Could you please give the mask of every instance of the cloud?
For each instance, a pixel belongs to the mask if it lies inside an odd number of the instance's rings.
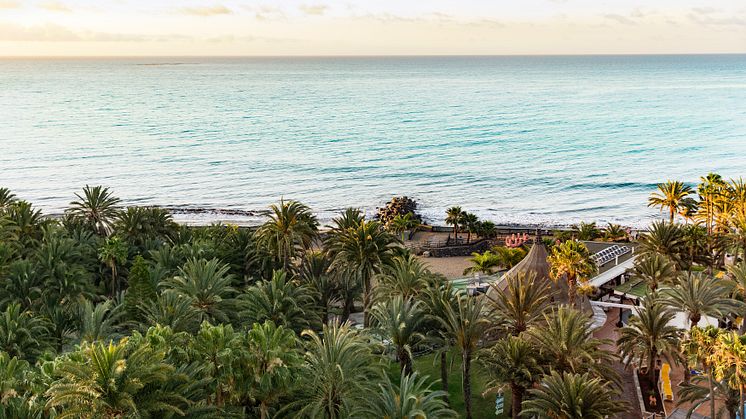
[[[189,15],[200,16],[209,16],[224,15],[233,14],[232,10],[222,5],[214,5],[216,6],[193,7],[182,8],[181,12]]]
[[[272,6],[268,6],[243,6],[244,9],[254,13],[257,20],[266,21],[280,20],[284,20],[286,16],[282,9]]]
[[[17,1],[9,0],[0,0],[0,9],[11,9],[20,8],[21,4]]]
[[[319,16],[324,14],[329,7],[327,5],[318,4],[314,5],[303,5],[299,6],[300,10],[307,15],[314,15]]]
[[[636,21],[628,17],[622,15],[616,14],[604,14],[603,17],[621,24],[630,25],[636,25],[637,23]]]
[[[39,4],[39,7],[46,10],[56,12],[71,12],[71,9],[65,4],[58,1],[47,1]]]
[[[194,39],[184,35],[152,35],[112,33],[85,31],[75,31],[63,26],[53,24],[49,24],[30,26],[23,26],[10,23],[0,23],[0,41],[25,42],[153,42],[186,41]]]
[[[690,20],[700,25],[721,26],[746,26],[746,16],[737,16],[730,14],[721,13],[719,10],[707,7],[703,8],[693,8],[688,16]]]

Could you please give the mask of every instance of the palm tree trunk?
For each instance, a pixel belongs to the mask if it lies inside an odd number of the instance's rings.
[[[110,266],[112,273],[112,296],[116,296],[117,292],[118,292],[117,287],[118,289],[117,273],[116,264],[113,260],[111,261],[110,262]]]
[[[568,278],[568,303],[571,308],[575,308],[576,287],[575,280],[574,278]]]
[[[511,395],[512,399],[511,406],[512,418],[517,419],[520,417],[520,413],[522,409],[522,405],[523,395],[525,390],[523,387],[519,386],[512,382],[510,383]]]
[[[364,327],[367,328],[369,327],[370,323],[369,313],[371,293],[371,283],[370,279],[366,274],[366,278],[364,278],[364,301],[363,313]]]
[[[741,419],[744,419],[745,415],[744,406],[743,387],[743,385],[739,385],[739,403],[740,415]]]
[[[655,370],[655,363],[657,359],[658,355],[657,351],[652,351],[649,361],[648,368],[648,378],[651,386],[655,386],[657,385],[656,381]]]
[[[263,419],[268,419],[269,415],[268,414],[268,408],[264,400],[260,404],[260,418]]]
[[[448,378],[449,378],[447,362],[447,353],[444,349],[440,354],[440,372],[441,378],[442,388],[445,393],[444,398],[446,404],[450,406],[449,399],[449,391]]]
[[[712,371],[709,368],[705,367],[705,371],[708,376],[708,382],[710,398],[710,417],[715,419],[715,403],[714,384],[712,375]]]
[[[403,375],[410,375],[412,372],[412,361],[410,357],[408,352],[402,347],[397,349],[400,366],[400,369]]]
[[[463,389],[465,410],[466,415],[466,419],[472,419],[472,408],[471,393],[470,370],[471,357],[472,355],[470,350],[465,350],[463,354],[462,367],[463,368],[462,375],[462,385]]]
[[[671,206],[670,209],[670,223],[673,224],[675,216],[675,211],[673,206]]]

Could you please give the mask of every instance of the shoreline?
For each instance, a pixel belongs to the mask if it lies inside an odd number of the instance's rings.
[[[196,227],[210,226],[217,223],[234,225],[247,228],[257,227],[266,221],[270,213],[270,209],[254,210],[223,208],[190,207],[175,205],[129,205],[164,209],[170,212],[175,222],[181,225]],[[596,222],[598,228],[603,228],[608,222],[591,219],[582,219],[576,222],[500,222],[491,217],[480,215],[480,220],[493,222],[498,230],[509,230],[517,232],[531,232],[537,229],[546,230],[570,230],[573,226],[581,221],[589,223]],[[344,208],[320,211],[311,210],[319,220],[320,229],[325,230],[331,223],[333,218],[337,216]],[[449,229],[442,218],[435,218],[429,215],[434,212],[425,208],[417,212],[422,216],[425,225],[439,229]],[[633,224],[621,222],[612,222],[626,228],[638,231],[644,229],[653,218]],[[378,208],[362,209],[367,219],[374,219]],[[42,207],[43,215],[53,218],[60,218],[63,214],[60,210],[46,213]]]

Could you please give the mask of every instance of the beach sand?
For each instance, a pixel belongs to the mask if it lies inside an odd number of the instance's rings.
[[[443,275],[450,279],[451,278],[463,277],[463,271],[471,265],[469,261],[470,257],[446,257],[442,258],[424,257],[420,256],[420,258],[429,268],[432,271]]]

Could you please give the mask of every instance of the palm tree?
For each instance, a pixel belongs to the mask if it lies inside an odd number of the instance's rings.
[[[739,393],[737,389],[733,389],[725,380],[715,380],[711,389],[709,384],[702,385],[702,381],[709,380],[710,376],[696,375],[691,378],[691,382],[679,384],[678,394],[679,398],[677,406],[686,405],[690,406],[687,411],[687,415],[691,415],[702,406],[707,403],[715,402],[717,409],[713,418],[722,419],[736,419],[738,410],[739,398]]]
[[[176,291],[166,290],[159,295],[155,300],[149,301],[144,301],[139,305],[140,315],[142,319],[142,327],[145,328],[158,325],[167,326],[177,332],[194,332],[198,326],[203,313],[195,307],[193,298],[180,294]]]
[[[419,258],[410,254],[405,256],[398,256],[393,258],[389,265],[385,266],[382,274],[376,277],[378,282],[375,288],[376,294],[382,298],[387,298],[399,295],[405,298],[411,298],[416,296],[428,286],[428,280],[434,276],[426,267]]]
[[[620,330],[620,334],[617,345],[627,365],[635,361],[640,367],[646,366],[650,383],[655,383],[655,365],[659,357],[664,357],[670,363],[677,358],[679,341],[681,337],[681,331],[670,324],[675,317],[675,312],[665,306],[656,294],[647,294],[643,300],[642,306],[637,311],[637,315],[632,317],[627,325]]]
[[[612,341],[594,338],[590,318],[581,312],[566,306],[561,306],[544,314],[544,321],[529,328],[526,333],[527,337],[538,350],[543,362],[546,372],[554,371],[576,373],[582,374],[588,372],[606,379],[615,381],[619,378],[613,368],[615,358],[614,354],[601,348],[606,345],[610,345]]]
[[[275,271],[271,280],[267,281],[262,281],[247,289],[246,293],[238,297],[239,305],[242,309],[241,315],[249,324],[270,321],[299,333],[309,327],[318,326],[319,317],[315,311],[313,297],[306,288],[288,279],[285,271]]]
[[[681,343],[681,351],[687,360],[687,365],[701,365],[704,373],[707,377],[709,393],[708,398],[710,402],[710,417],[715,419],[716,405],[716,397],[709,397],[715,393],[715,383],[713,371],[713,363],[711,359],[712,355],[715,351],[721,329],[711,326],[704,328],[700,328],[695,326],[689,332],[687,337]],[[690,385],[690,400],[693,396],[694,390]]]
[[[170,413],[181,415],[185,414],[176,405],[186,401],[177,393],[166,391],[163,387],[175,369],[164,361],[164,354],[144,345],[130,349],[126,339],[117,344],[96,343],[84,345],[75,355],[64,360],[55,368],[55,372],[59,377],[46,392],[48,399],[47,408],[60,408],[57,418],[94,417],[133,417],[137,416],[156,417]]]
[[[510,388],[512,399],[512,418],[516,419],[520,417],[522,402],[526,390],[532,387],[542,374],[542,370],[536,357],[537,351],[527,340],[516,336],[509,336],[498,341],[495,345],[484,352],[480,358],[492,380],[491,385],[500,384],[507,384]]]
[[[550,303],[551,291],[545,280],[537,280],[534,274],[521,273],[506,280],[508,284],[504,291],[498,289],[496,284],[490,284],[491,290],[487,294],[486,305],[499,324],[500,328],[507,330],[511,335],[516,336],[525,331],[531,326],[538,324],[543,320],[543,316]]]
[[[466,228],[468,234],[467,239],[467,243],[470,243],[471,236],[473,232],[477,230],[479,221],[477,216],[473,213],[463,212],[461,218],[460,225]]]
[[[291,267],[290,262],[296,255],[299,249],[304,250],[309,248],[317,233],[318,225],[316,218],[311,212],[310,208],[300,202],[281,200],[279,204],[270,205],[270,219],[259,228],[256,233],[258,239],[276,258],[281,263],[284,270],[288,272]]]
[[[179,274],[163,283],[164,287],[178,294],[192,299],[192,304],[200,313],[200,320],[227,322],[231,300],[236,291],[231,285],[234,277],[228,273],[230,267],[216,259],[189,259],[183,267],[178,270]]]
[[[384,231],[380,223],[376,221],[363,221],[355,228],[349,228],[338,232],[335,238],[331,243],[330,251],[334,256],[332,267],[338,274],[353,277],[362,285],[364,305],[364,326],[369,326],[369,310],[371,306],[372,280],[374,276],[383,272],[384,267],[390,263],[397,241],[395,237]]]
[[[125,263],[128,255],[128,249],[126,243],[122,241],[119,237],[113,236],[106,239],[106,240],[99,250],[99,259],[109,267],[111,271],[111,296],[116,295],[120,289],[118,278],[118,271],[117,266]]]
[[[231,324],[224,324],[212,325],[205,321],[201,325],[199,330],[196,334],[190,349],[193,357],[197,359],[204,365],[206,375],[210,377],[214,383],[213,394],[207,397],[207,402],[222,408],[229,398],[237,392],[239,383],[237,377],[241,372],[235,372],[231,365],[235,362],[239,362],[245,356],[244,346],[240,340],[240,334],[235,332]],[[242,370],[246,367],[242,365],[237,370]]]
[[[301,367],[302,359],[297,348],[298,343],[295,334],[291,331],[268,321],[262,324],[254,323],[247,335],[247,345],[246,349],[248,365],[252,371],[249,390],[253,399],[259,401],[260,419],[269,419],[270,407],[289,393]]]
[[[717,202],[720,198],[726,186],[724,181],[720,175],[715,173],[710,173],[706,176],[700,178],[700,183],[697,189],[700,199],[699,213],[697,215],[704,220],[707,230],[708,236],[712,235],[713,231]]]
[[[530,398],[523,402],[521,415],[529,417],[556,419],[604,418],[626,411],[626,404],[619,400],[619,394],[610,384],[586,374],[561,373],[554,371],[543,380],[538,388],[529,390]]]
[[[683,249],[681,256],[683,266],[690,270],[695,263],[703,263],[709,266],[713,256],[708,252],[709,240],[706,229],[699,224],[694,223],[685,225],[682,229]]]
[[[611,242],[618,241],[628,241],[629,237],[628,233],[622,226],[618,224],[608,223],[606,227],[603,230],[603,235],[606,240]]]
[[[471,386],[471,361],[480,340],[489,326],[489,320],[483,315],[484,307],[482,300],[478,297],[471,297],[464,295],[458,295],[455,306],[447,306],[445,324],[453,341],[454,346],[460,351],[462,358],[462,384],[466,414],[466,419],[471,419],[472,415]]]
[[[424,319],[424,310],[421,302],[402,297],[397,295],[390,300],[376,304],[372,309],[373,323],[383,336],[388,337],[396,349],[396,354],[402,373],[407,375],[412,373],[412,353],[411,348],[423,339],[423,335],[419,331]]]
[[[119,205],[121,200],[113,196],[109,189],[101,186],[92,186],[86,185],[83,191],[83,195],[76,193],[77,200],[71,202],[69,212],[74,217],[83,221],[90,226],[98,234],[102,236],[107,236],[112,231],[112,227],[119,214]]]
[[[2,211],[11,204],[16,201],[16,196],[8,188],[2,187],[0,190],[0,212]]]
[[[28,360],[32,362],[47,349],[50,347],[47,337],[48,333],[48,326],[44,319],[36,316],[32,312],[26,311],[21,311],[20,305],[16,304],[10,304],[0,315],[0,351],[7,353],[12,357]]]
[[[453,226],[455,239],[458,240],[459,228],[461,224],[463,213],[462,208],[458,206],[454,206],[446,209],[446,213],[445,224]]]
[[[686,250],[682,228],[676,224],[656,221],[652,223],[645,233],[639,238],[640,248],[641,255],[648,255],[659,254],[665,256],[681,268],[684,268],[683,263],[683,256]]]
[[[421,295],[422,300],[425,304],[427,316],[429,322],[426,336],[428,340],[438,347],[437,352],[440,363],[441,387],[446,394],[444,398],[448,404],[449,379],[449,367],[447,358],[449,350],[453,345],[453,338],[449,331],[448,322],[448,313],[452,312],[457,309],[456,305],[459,298],[450,281],[438,282],[433,281],[428,284],[428,286]]]
[[[703,315],[720,319],[738,311],[744,304],[730,298],[732,290],[728,282],[700,273],[693,273],[680,276],[677,284],[671,288],[664,290],[663,295],[667,304],[676,309],[686,312],[690,321],[690,327],[697,326]]]
[[[313,293],[317,304],[320,309],[320,324],[324,324],[328,322],[330,306],[339,299],[340,284],[336,281],[331,270],[331,260],[325,252],[317,251],[313,251],[306,254],[300,269],[300,273],[299,277],[303,284],[309,288]]]
[[[503,246],[497,246],[492,248],[492,251],[496,254],[499,265],[504,269],[510,269],[512,268],[524,259],[527,254],[526,250],[523,247],[511,248]]]
[[[664,256],[659,254],[653,254],[651,255],[644,255],[635,260],[633,275],[636,278],[644,280],[651,291],[655,291],[661,284],[670,284],[674,282],[677,277],[676,266]]]
[[[387,378],[384,384],[379,384],[380,392],[376,393],[372,404],[366,413],[375,418],[455,418],[459,416],[453,410],[449,409],[444,399],[445,391],[431,390],[432,384],[427,376],[421,377],[416,372],[410,375],[402,373],[398,387]]]
[[[729,333],[721,333],[715,346],[715,350],[712,354],[711,359],[715,376],[717,380],[726,380],[731,387],[739,391],[739,399],[740,417],[745,417],[744,396],[744,389],[746,386],[746,336],[737,334],[737,332],[733,331]]]
[[[582,222],[578,225],[572,226],[573,233],[576,235],[576,240],[590,241],[595,240],[601,233],[597,226],[595,222],[585,223],[587,222]]]
[[[311,331],[306,331],[302,334],[308,338],[305,355],[305,367],[300,379],[300,393],[287,408],[298,408],[299,417],[322,417],[332,419],[354,417],[363,413],[374,388],[370,381],[379,377],[380,371],[376,366],[376,361],[365,336],[351,329],[349,325],[330,324],[324,326],[321,335]]]
[[[662,211],[667,208],[669,212],[669,222],[673,223],[676,215],[685,208],[685,199],[694,192],[690,186],[678,181],[672,181],[668,181],[657,185],[658,191],[651,194],[648,203],[648,207],[659,207]]]
[[[733,293],[735,297],[737,297],[742,301],[746,301],[746,261],[741,261],[740,263],[728,267],[728,275],[731,281],[733,289]],[[743,311],[739,314],[743,317]],[[745,323],[742,327],[746,326]]]
[[[494,274],[496,268],[500,266],[500,257],[488,250],[481,254],[476,252],[472,253],[472,258],[469,259],[472,265],[467,268],[462,273],[466,275],[479,272],[489,275]]]
[[[413,213],[410,212],[404,215],[398,214],[390,221],[388,226],[392,231],[401,235],[401,242],[405,241],[405,232],[410,231],[417,228],[420,224],[414,217]]]
[[[550,275],[555,281],[566,280],[568,285],[568,301],[571,306],[575,305],[578,284],[587,282],[597,271],[597,267],[591,258],[587,247],[583,243],[570,240],[558,245],[553,248],[551,254],[547,259],[550,264]]]
[[[127,207],[119,216],[115,224],[115,231],[117,235],[123,238],[133,245],[141,248],[145,246],[146,242],[150,240],[163,240],[175,234],[178,226],[174,221],[169,211],[163,208],[151,207]]]
[[[118,324],[123,314],[122,305],[115,305],[114,300],[106,300],[94,306],[94,304],[88,300],[84,300],[80,307],[78,316],[80,320],[79,335],[81,341],[91,342],[110,340],[119,336],[117,332]]]

